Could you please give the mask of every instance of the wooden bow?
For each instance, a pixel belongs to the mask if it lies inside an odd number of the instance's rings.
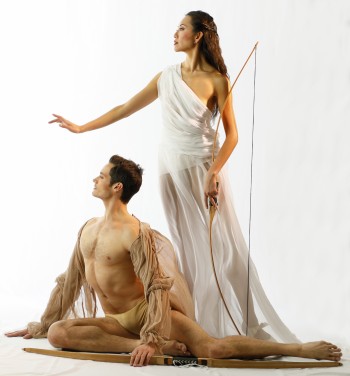
[[[231,314],[221,289],[217,276],[214,259],[213,253],[212,234],[212,227],[213,221],[218,207],[217,198],[209,200],[209,213],[210,219],[209,228],[210,250],[211,256],[212,266],[217,287],[218,287],[219,293],[224,305],[227,312],[233,324],[239,335],[242,335]],[[212,152],[212,163],[215,159],[215,152],[218,133],[219,125],[222,118],[222,114],[225,107],[229,99],[233,89],[237,81],[254,52],[257,48],[258,43],[257,41],[245,62],[234,81],[225,100],[221,110],[220,115],[218,120],[214,137]]]
[[[203,366],[221,368],[291,368],[337,367],[342,365],[342,363],[330,361],[290,361],[268,360],[248,360],[226,359],[203,358],[183,357],[175,357],[163,355],[164,356],[152,356],[149,363],[150,365],[179,366]],[[22,348],[25,352],[58,357],[83,360],[88,360],[112,363],[124,363],[129,364],[131,357],[129,354],[103,353],[77,352],[34,348]]]

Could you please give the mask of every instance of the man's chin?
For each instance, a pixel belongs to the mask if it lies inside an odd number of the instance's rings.
[[[92,196],[103,200],[103,196],[104,198],[103,194],[101,195],[95,188],[92,192]]]

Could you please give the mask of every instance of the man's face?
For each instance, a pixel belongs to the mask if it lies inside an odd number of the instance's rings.
[[[96,197],[103,199],[107,199],[113,196],[113,191],[114,193],[113,187],[110,186],[110,171],[113,166],[113,165],[109,163],[103,167],[99,175],[93,179],[94,184],[94,188],[92,194]]]

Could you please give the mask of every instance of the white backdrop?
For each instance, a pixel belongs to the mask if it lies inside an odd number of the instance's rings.
[[[350,276],[349,234],[350,212],[349,140],[350,96],[350,1],[236,0],[198,1],[130,0],[0,0],[1,67],[0,71],[1,121],[0,152],[1,178],[1,197],[0,329],[15,329],[40,316],[56,275],[64,270],[70,256],[78,229],[86,219],[103,213],[102,204],[91,196],[92,180],[111,155],[116,153],[140,163],[145,169],[143,188],[130,205],[131,212],[168,235],[158,192],[157,171],[157,141],[160,128],[160,107],[157,102],[135,115],[103,130],[76,136],[47,123],[52,112],[59,113],[71,120],[82,124],[128,99],[166,66],[181,61],[185,56],[173,53],[173,34],[184,14],[191,10],[201,9],[212,14],[217,22],[223,53],[232,78],[236,75],[255,42],[259,40],[257,63],[256,118],[252,215],[252,255],[267,293],[276,309],[289,327],[303,340],[326,338],[346,346],[350,345]],[[229,162],[237,212],[246,236],[248,231],[251,130],[253,87],[253,60],[235,87],[234,102],[240,136],[239,143]]]

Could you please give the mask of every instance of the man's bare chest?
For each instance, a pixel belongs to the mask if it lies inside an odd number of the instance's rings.
[[[123,243],[123,234],[119,231],[116,230],[112,231],[97,229],[92,229],[81,236],[80,243],[81,251],[85,261],[89,262],[93,261],[102,264],[111,265],[123,263],[130,259],[128,252]]]

